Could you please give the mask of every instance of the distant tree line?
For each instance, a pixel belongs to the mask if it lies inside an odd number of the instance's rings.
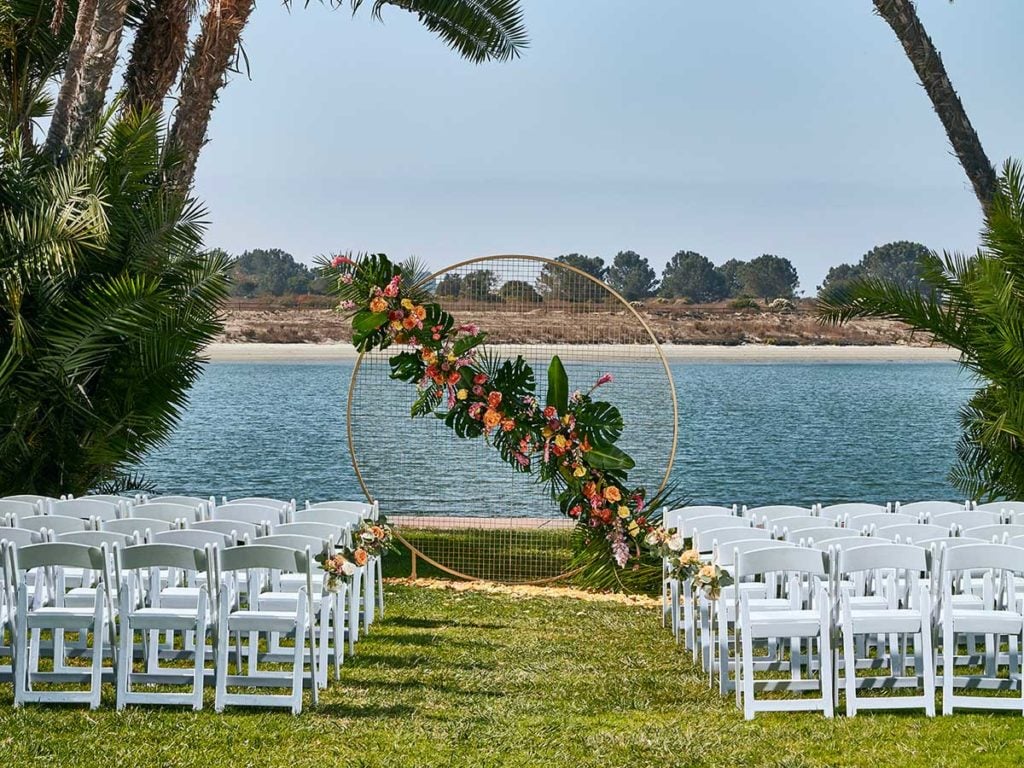
[[[767,253],[747,261],[731,259],[719,265],[697,252],[683,249],[674,254],[658,275],[647,259],[630,249],[618,252],[608,266],[603,258],[574,253],[561,255],[553,261],[573,269],[561,269],[545,264],[535,282],[518,279],[502,281],[494,270],[482,268],[463,273],[449,272],[427,286],[441,298],[488,302],[538,303],[544,301],[586,302],[602,300],[605,291],[588,277],[604,282],[630,302],[658,296],[707,303],[729,299],[754,298],[768,301],[778,298],[792,299],[799,284],[798,273],[788,258]],[[292,255],[280,249],[253,249],[231,258],[231,296],[247,298],[326,294],[327,285],[314,269],[296,261]],[[919,258],[929,250],[919,243],[900,241],[875,247],[854,264],[840,264],[831,268],[819,289],[819,294],[844,286],[856,278],[892,279],[901,285],[925,290],[919,275]],[[411,281],[419,283],[432,272],[419,258],[411,257],[402,263]]]

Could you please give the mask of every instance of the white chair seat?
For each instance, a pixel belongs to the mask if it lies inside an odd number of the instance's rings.
[[[970,610],[960,611],[953,609],[953,628],[955,632],[986,634],[990,633],[1009,634],[1020,633],[1024,627],[1024,616],[1017,612],[988,610]]]
[[[298,598],[300,593],[287,591],[279,592],[262,592],[259,597],[260,612],[268,611],[285,612],[289,611],[294,614]],[[313,598],[313,602],[314,610],[319,610],[321,603],[322,593],[314,593]],[[306,599],[306,595],[302,594],[303,601]]]
[[[296,615],[294,611],[279,611],[261,610],[257,611],[242,610],[232,612],[228,617],[228,631],[269,631],[288,632],[295,628],[296,622]]]
[[[751,610],[758,611],[772,612],[779,611],[787,611],[791,609],[792,605],[788,599],[782,598],[767,598],[762,597],[750,599]],[[727,621],[732,622],[736,620],[738,605],[734,600],[725,604],[725,613]]]
[[[983,608],[983,600],[981,596],[970,594],[955,594],[951,598],[954,609],[963,610],[979,610]]]
[[[883,609],[872,609],[856,610],[852,612],[852,622],[857,633],[915,633],[921,630],[922,624],[922,617],[920,611],[909,609]],[[840,618],[840,625],[844,623]]]
[[[202,590],[200,587],[169,587],[161,590],[160,595],[160,603],[162,608],[179,611],[195,611],[198,606],[199,597]]]
[[[133,611],[131,615],[133,629],[146,629],[165,630],[180,629],[187,626],[196,626],[198,620],[194,608],[190,611],[172,608],[143,608]]]
[[[821,615],[818,610],[783,610],[773,611],[751,610],[750,617],[750,630],[753,637],[803,637],[815,635],[820,631]]]
[[[84,627],[91,626],[95,617],[94,607],[69,607],[45,606],[34,609],[26,618],[28,627],[35,629],[40,629],[62,627],[66,628],[73,627]]]

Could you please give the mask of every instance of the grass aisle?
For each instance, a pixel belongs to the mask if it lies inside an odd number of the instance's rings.
[[[870,714],[827,721],[817,714],[768,714],[746,724],[731,701],[714,694],[661,627],[655,610],[628,605],[390,586],[387,616],[344,665],[341,684],[333,683],[316,710],[308,709],[297,719],[283,712],[232,710],[220,716],[213,712],[211,691],[204,711],[135,708],[117,714],[110,687],[97,713],[77,707],[12,709],[10,686],[0,687],[0,753],[4,765],[115,766],[123,765],[270,766],[528,766],[579,767],[735,765],[766,766],[954,766],[1011,765],[1024,763],[1024,718],[1010,715],[960,715],[930,721],[919,715]]]

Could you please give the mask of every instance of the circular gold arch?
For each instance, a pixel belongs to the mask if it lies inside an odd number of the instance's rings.
[[[674,381],[668,361],[657,338],[649,325],[632,304],[610,286],[577,267],[548,258],[525,254],[493,254],[460,261],[445,267],[420,280],[414,287],[428,285],[443,275],[465,267],[484,262],[508,259],[520,259],[569,271],[599,286],[604,291],[611,295],[628,311],[644,330],[650,340],[663,368],[669,387],[672,409],[672,439],[665,471],[658,488],[658,492],[662,491],[669,481],[678,445],[678,402]],[[348,449],[354,472],[361,488],[368,501],[372,503],[375,499],[364,478],[356,454],[352,423],[352,415],[356,384],[366,353],[359,354],[353,367],[346,402],[346,428]],[[481,578],[460,572],[438,562],[410,544],[397,529],[395,534],[413,554],[415,572],[415,558],[419,557],[431,565],[460,579],[474,581]],[[556,581],[569,577],[572,573],[568,572],[553,577],[527,582],[537,584]]]

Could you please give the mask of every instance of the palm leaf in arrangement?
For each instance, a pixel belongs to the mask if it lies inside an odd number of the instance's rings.
[[[1024,496],[1024,172],[1019,162],[1009,160],[1002,170],[996,196],[988,208],[979,251],[971,256],[959,254],[931,255],[922,262],[922,277],[935,288],[927,297],[881,281],[861,281],[823,296],[818,305],[824,323],[842,323],[858,317],[880,317],[899,320],[960,352],[960,363],[974,375],[980,387],[959,413],[962,434],[957,446],[957,463],[949,474],[952,483],[971,498],[1019,498]]]

